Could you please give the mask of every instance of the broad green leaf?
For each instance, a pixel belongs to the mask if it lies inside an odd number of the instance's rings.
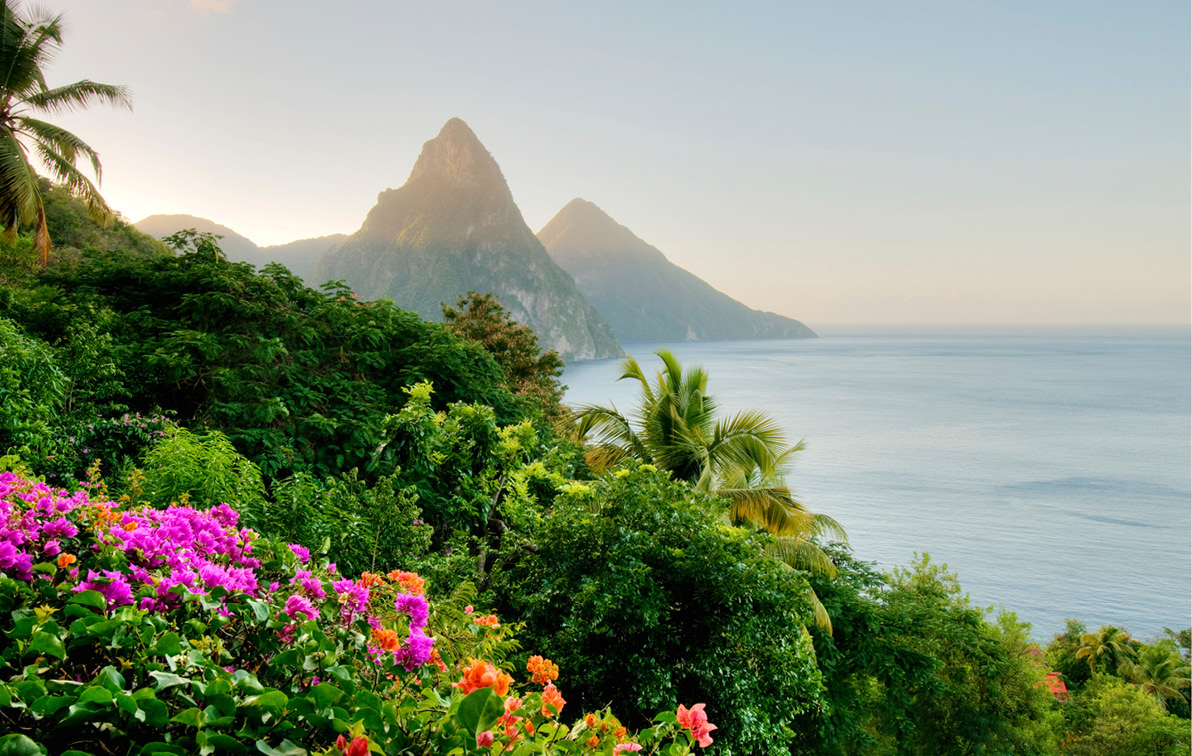
[[[249,750],[246,746],[236,739],[228,735],[208,733],[207,745],[214,748],[216,753],[245,753]]]
[[[264,740],[256,740],[256,747],[259,752],[268,756],[309,756],[306,750],[286,739],[284,740],[276,747],[269,746]]]
[[[41,750],[37,743],[26,736],[21,734],[10,734],[0,738],[0,756],[41,756]]]
[[[106,600],[102,594],[93,590],[86,590],[75,594],[68,602],[68,604],[76,604],[90,607],[101,610],[105,610],[107,606]]]
[[[171,722],[175,722],[196,727],[202,727],[204,723],[204,716],[202,711],[194,706],[181,712],[170,719]]]
[[[175,674],[157,671],[153,671],[149,674],[156,679],[157,683],[154,688],[155,691],[159,692],[169,687],[190,683],[189,679]]]
[[[33,633],[30,650],[54,656],[60,659],[65,658],[66,652],[61,640],[56,635],[39,630]]]
[[[457,716],[462,725],[470,732],[473,737],[479,733],[490,729],[500,715],[504,713],[502,698],[490,687],[484,687],[472,692],[460,703]]]
[[[68,707],[76,701],[75,697],[71,696],[43,696],[32,703],[30,709],[34,714],[43,717],[52,715],[58,711]]]
[[[92,684],[97,684],[107,689],[113,693],[118,693],[124,690],[126,682],[122,674],[117,671],[113,666],[109,665],[101,669]]]
[[[154,645],[153,652],[157,654],[174,656],[182,653],[182,648],[180,636],[175,632],[169,632],[162,636]]]
[[[329,683],[323,682],[315,686],[311,690],[308,695],[312,698],[316,706],[321,709],[336,703],[344,696],[344,692],[335,686]]]

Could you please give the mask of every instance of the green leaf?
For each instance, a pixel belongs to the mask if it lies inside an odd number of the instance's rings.
[[[344,696],[344,692],[335,686],[329,683],[323,682],[313,687],[308,695],[312,698],[317,707],[321,709],[336,703]]]
[[[208,733],[207,745],[214,748],[217,753],[233,752],[234,753],[244,753],[248,752],[248,748],[238,740],[230,736],[222,734],[214,734]]]
[[[277,747],[271,747],[263,740],[256,740],[256,749],[267,756],[308,756],[308,752],[304,749],[285,738]]]
[[[479,733],[489,730],[504,711],[502,699],[491,687],[484,687],[472,692],[460,703],[457,715],[460,722],[470,733],[474,737]]]
[[[181,712],[170,719],[171,722],[175,722],[195,727],[202,727],[204,723],[204,716],[201,710],[195,707],[191,707]]]
[[[102,611],[106,609],[107,605],[105,597],[99,592],[92,590],[86,590],[75,594],[67,603],[88,606]]]
[[[189,679],[175,674],[157,671],[151,671],[150,675],[156,679],[157,683],[154,688],[157,693],[169,687],[179,685],[190,683]]]
[[[155,698],[142,698],[137,701],[139,709],[144,715],[144,721],[146,725],[159,728],[165,727],[169,721],[168,708],[165,703]]]
[[[33,632],[32,641],[30,645],[30,650],[54,656],[60,659],[65,658],[66,652],[62,642],[57,636],[40,630]]]
[[[10,734],[0,738],[0,756],[41,756],[41,750],[37,743],[26,736],[21,734]]]
[[[31,703],[30,710],[36,715],[42,717],[50,716],[61,710],[70,706],[75,702],[74,696],[44,696]]]
[[[172,656],[182,653],[182,648],[180,636],[175,632],[168,632],[159,639],[153,646],[152,652],[156,654]]]
[[[247,600],[247,602],[253,613],[254,618],[259,622],[264,622],[269,618],[270,614],[268,606],[263,602],[251,599]]]
[[[126,683],[124,677],[113,666],[109,665],[101,669],[92,684],[97,684],[107,689],[113,693],[118,693],[124,690]]]

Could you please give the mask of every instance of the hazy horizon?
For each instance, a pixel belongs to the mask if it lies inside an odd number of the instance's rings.
[[[183,213],[212,219],[263,246],[357,230],[380,191],[402,185],[421,148],[451,116],[465,119],[499,163],[529,227],[537,231],[574,196],[590,200],[676,263],[746,304],[818,325],[1188,325],[1192,306],[1192,176],[1189,146],[1188,6],[1169,3],[1131,7],[1093,2],[1001,3],[996,7],[920,2],[891,6],[863,1],[815,8],[756,2],[730,8],[708,3],[577,7],[519,0],[499,6],[350,2],[334,8],[301,0],[67,0],[48,5],[68,21],[63,52],[46,77],[51,86],[84,78],[131,87],[135,113],[95,109],[59,119],[102,154],[105,198],[127,218]]]

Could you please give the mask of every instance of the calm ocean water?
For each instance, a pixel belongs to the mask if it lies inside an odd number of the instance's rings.
[[[1044,640],[1062,628],[1063,617],[1078,617],[1091,627],[1115,623],[1143,638],[1192,624],[1192,349],[1188,330],[1143,329],[1023,331],[829,332],[814,340],[686,343],[667,345],[685,365],[701,365],[710,373],[709,390],[726,410],[757,408],[773,414],[794,440],[805,439],[808,449],[800,454],[788,481],[805,505],[839,519],[857,556],[886,568],[907,563],[919,551],[955,569],[974,602],[1002,605],[1033,625],[1034,636]],[[628,380],[616,384],[620,360],[571,364],[564,375],[569,404],[614,402],[624,413],[634,408],[635,390]],[[651,375],[659,364],[652,343],[625,346]]]

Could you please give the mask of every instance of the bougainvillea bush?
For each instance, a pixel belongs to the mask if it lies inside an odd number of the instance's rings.
[[[399,570],[347,577],[300,546],[275,543],[242,526],[233,507],[126,508],[83,492],[69,493],[9,472],[0,477],[0,754],[201,754],[222,753],[307,754],[560,754],[683,753],[711,744],[715,728],[700,704],[664,712],[645,730],[633,735],[607,710],[579,712],[570,727],[558,719],[567,702],[558,666],[538,655],[511,667],[519,644],[496,615],[473,611],[468,585],[441,601],[428,601],[420,576]]]

